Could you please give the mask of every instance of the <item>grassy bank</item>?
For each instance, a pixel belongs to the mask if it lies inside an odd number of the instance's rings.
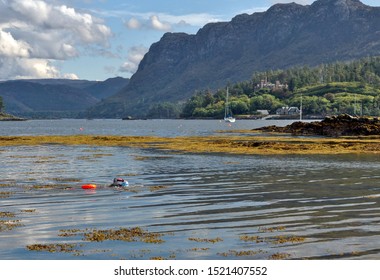
[[[346,154],[351,153],[374,154],[380,153],[380,137],[332,138],[309,138],[287,137],[275,135],[261,136],[254,136],[248,135],[236,136],[229,135],[223,136],[197,137],[184,137],[166,138],[150,136],[104,136],[82,135],[60,136],[0,136],[0,146],[20,146],[49,145],[78,145],[101,146],[119,146],[145,148],[153,148],[174,151],[184,153],[221,153],[240,154],[263,155],[298,154]]]

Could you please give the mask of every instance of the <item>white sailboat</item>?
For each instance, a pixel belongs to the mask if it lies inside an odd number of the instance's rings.
[[[228,86],[227,88],[226,100],[225,105],[225,114],[224,119],[226,122],[233,123],[237,120],[233,117],[232,112],[229,106],[229,100],[228,102],[229,93]]]

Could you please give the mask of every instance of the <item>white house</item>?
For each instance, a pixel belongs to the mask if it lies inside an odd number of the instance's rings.
[[[269,115],[269,111],[267,110],[256,110],[258,114],[259,113],[261,115],[266,115],[264,116]]]
[[[284,107],[277,109],[276,112],[277,115],[298,115],[300,114],[300,110],[296,107]]]

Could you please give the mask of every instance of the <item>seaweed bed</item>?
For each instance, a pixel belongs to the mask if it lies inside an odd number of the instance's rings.
[[[31,251],[55,253],[69,253],[75,256],[82,256],[86,254],[85,249],[85,242],[103,242],[109,240],[128,242],[138,242],[160,244],[166,242],[161,237],[174,233],[159,233],[146,231],[139,227],[132,228],[104,229],[103,230],[93,229],[62,229],[58,235],[59,237],[68,238],[79,235],[83,236],[82,241],[66,243],[32,244],[26,246],[27,250]],[[245,235],[240,237],[240,240],[249,243],[264,243],[276,245],[287,243],[301,243],[305,242],[305,237],[289,236],[274,236],[270,238],[265,238],[256,236],[255,237]],[[229,251],[216,254],[223,257],[243,257],[267,254],[266,250],[258,249],[256,250],[244,250],[240,251],[234,250]],[[191,241],[212,244],[224,241],[219,237],[210,239],[195,237],[188,239]],[[285,253],[278,253],[266,256],[270,259],[288,259],[292,255]],[[192,248],[187,251],[207,251],[211,248]],[[151,253],[151,250],[142,250],[139,253],[143,255]],[[160,256],[154,256],[149,259],[161,260],[166,258]],[[172,259],[177,259],[173,252],[169,257]],[[280,229],[276,229],[275,231],[285,230],[285,226]],[[102,251],[112,251],[107,249]],[[264,232],[259,229],[262,234]]]
[[[132,136],[104,136],[82,135],[60,136],[0,136],[0,146],[68,145],[97,146],[122,146],[165,150],[169,152],[192,153],[220,153],[272,155],[279,154],[333,154],[356,153],[380,153],[380,129],[376,131],[376,126],[380,125],[380,121],[373,119],[355,118],[348,116],[328,118],[321,122],[309,123],[301,123],[297,122],[284,128],[274,127],[263,128],[252,136],[252,131],[241,132],[237,135],[230,135],[199,137],[175,137],[171,138]],[[38,243],[26,245],[27,251],[55,253],[68,253],[77,256],[85,256],[92,253],[90,243],[102,244],[99,249],[103,252],[110,251],[107,246],[107,242],[135,242],[144,243],[150,246],[163,246],[167,235],[174,233],[167,233],[153,232],[137,227],[130,228],[72,229],[61,229],[56,236],[65,242],[53,243]],[[247,246],[247,250],[239,250],[227,249],[216,254],[223,257],[253,257],[275,259],[290,259],[292,255],[282,251],[285,245],[307,243],[309,238],[294,235],[283,226],[259,227],[254,233],[235,236],[237,240]],[[39,214],[37,209],[22,209],[19,213],[13,212],[0,212],[0,233],[24,228],[23,220],[17,216]],[[31,191],[48,190],[58,188],[70,188],[72,184],[82,182],[77,178],[63,178],[59,177],[50,178],[58,184],[35,184],[33,178],[28,178],[34,184],[26,188]],[[189,238],[185,240],[195,244],[206,244],[205,247],[185,248],[189,251],[199,252],[206,251],[220,243],[228,243],[219,237],[208,238],[202,235]],[[154,259],[165,259],[161,256],[152,256],[150,249],[135,251],[127,251],[126,256],[130,258],[146,258],[148,254]],[[27,156],[12,156],[12,159],[28,159],[37,164],[54,161],[59,162],[53,157]],[[15,184],[11,181],[4,181],[1,185],[5,190],[0,192],[0,198],[6,199],[15,194],[8,189]],[[82,160],[94,160],[98,158],[112,156],[112,154],[96,152],[94,155],[77,157]],[[165,190],[169,186],[161,185],[153,185],[143,189],[152,192]],[[157,157],[135,156],[136,160],[142,161],[151,159],[156,160],[163,160],[169,157],[165,155]],[[137,192],[142,189],[130,187],[124,191]],[[175,251],[171,252],[166,258],[175,259]],[[354,252],[335,257],[344,257],[358,254]],[[276,250],[270,252],[264,251],[266,247]],[[225,164],[238,164],[238,162],[229,161]],[[254,248],[259,242],[263,247]],[[342,124],[340,130],[336,127],[338,123]],[[326,133],[330,129],[335,132]],[[294,136],[284,135],[285,132]],[[268,134],[262,136],[263,131]],[[331,128],[336,125],[335,129]]]
[[[380,152],[380,139],[379,135],[344,137],[314,137],[281,135],[270,133],[263,135],[258,132],[257,135],[252,135],[252,131],[247,131],[246,135],[241,132],[239,136],[233,135],[210,136],[204,137],[199,136],[166,138],[150,136],[104,136],[82,135],[60,136],[0,136],[0,146],[24,146],[47,145],[72,145],[95,146],[121,146],[143,148],[151,148],[184,153],[219,153],[242,154],[274,155],[279,154],[330,154],[369,153],[375,154]],[[285,133],[285,128],[272,128],[262,128],[267,132],[271,131]]]

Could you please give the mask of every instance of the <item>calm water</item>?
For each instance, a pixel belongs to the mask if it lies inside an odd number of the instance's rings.
[[[242,120],[235,123],[231,124],[218,120],[135,120],[131,121],[115,120],[88,120],[65,119],[61,120],[37,120],[21,122],[0,122],[0,135],[71,135],[75,134],[104,135],[123,135],[146,136],[157,136],[172,137],[179,136],[208,135],[213,134],[219,130],[228,130],[251,129],[276,124],[282,126],[292,123],[290,120],[279,121],[271,120]]]
[[[377,156],[247,156],[182,154],[144,149],[106,147],[45,145],[36,147],[0,147],[0,259],[147,259],[154,258],[177,259],[266,259],[275,258],[298,259],[306,258],[319,259],[380,259],[380,162]],[[70,134],[70,132],[103,134],[133,134],[133,129],[141,134],[162,135],[167,128],[167,135],[207,134],[226,126],[218,121],[135,121],[131,122],[109,121],[62,120],[28,122],[35,130],[27,130],[26,123],[0,123],[1,134]],[[91,242],[84,237],[94,230],[112,230],[139,227],[151,233],[159,232],[162,243],[130,242],[115,240]],[[62,252],[28,250],[27,246],[37,244],[69,246]],[[131,186],[127,189],[114,189],[106,186],[117,176],[127,179]],[[252,128],[258,124],[254,121],[236,122],[232,129],[241,126]],[[83,183],[97,183],[97,191],[86,191],[80,188]],[[137,129],[140,122],[144,123],[143,128]],[[45,128],[36,124],[44,123]],[[99,132],[95,129],[99,122]]]

